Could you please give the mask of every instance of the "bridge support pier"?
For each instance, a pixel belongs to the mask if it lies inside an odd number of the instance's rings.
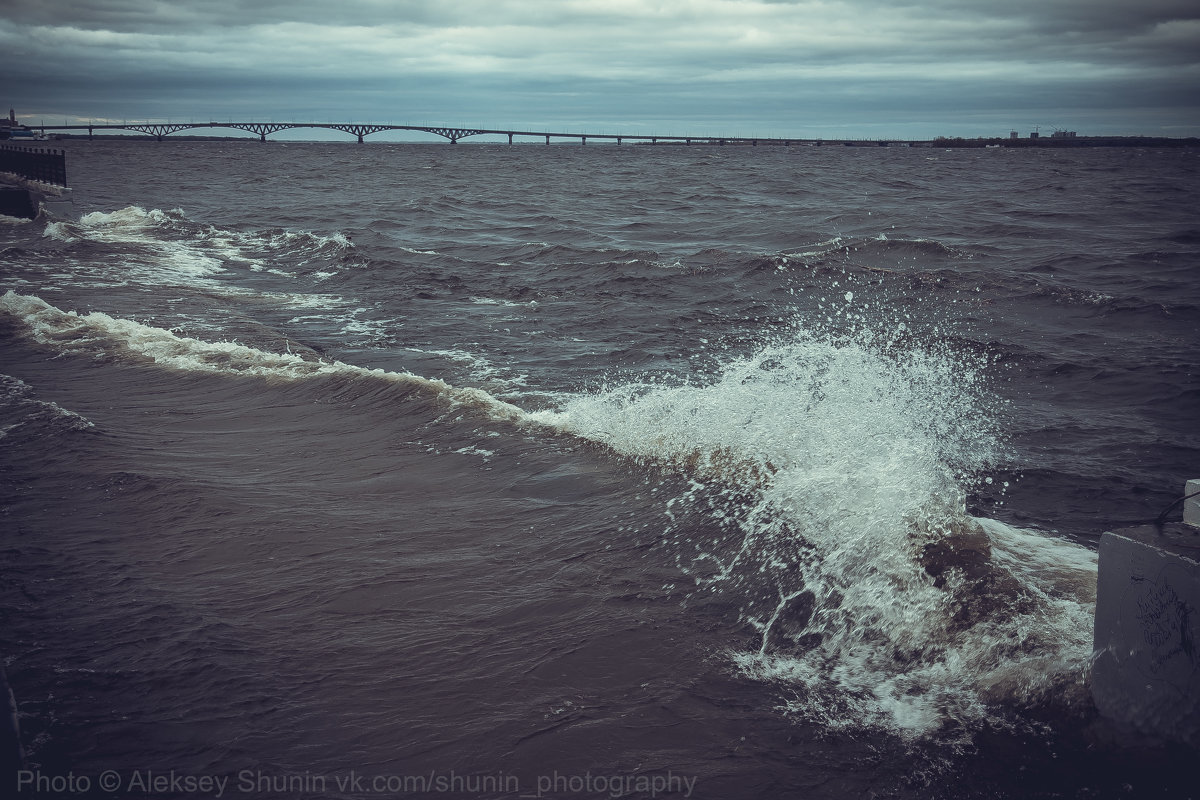
[[[550,145],[550,137],[548,133],[545,137],[545,141],[546,145]]]
[[[358,143],[364,143],[364,138],[363,134],[359,133],[357,137]]]
[[[513,135],[512,133],[508,133],[508,144],[512,146],[513,140]]]
[[[260,142],[262,143],[266,143],[267,139],[266,138],[266,134],[265,132],[260,134]]]
[[[94,132],[92,126],[89,125],[88,129],[89,131],[89,141],[94,140]]]
[[[581,145],[586,145],[587,141],[587,137],[582,135],[581,140]]]

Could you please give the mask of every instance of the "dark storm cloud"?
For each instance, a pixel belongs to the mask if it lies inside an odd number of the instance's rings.
[[[470,118],[608,120],[616,126],[654,119],[721,122],[733,116],[767,125],[788,126],[823,115],[908,112],[913,121],[928,113],[986,108],[1022,114],[1031,109],[1128,109],[1149,103],[1173,108],[1172,123],[1196,117],[1195,85],[1200,85],[1200,12],[1192,1],[1018,0],[1004,3],[938,0],[902,5],[874,0],[513,0],[288,2],[108,0],[10,0],[0,7],[0,47],[11,56],[15,102],[50,113],[88,116],[195,115],[239,107],[280,114],[326,107],[368,118],[386,106],[452,119]]]
[[[492,3],[455,3],[425,0],[390,2],[386,0],[348,0],[344,2],[324,2],[320,0],[195,0],[165,2],[161,0],[91,0],[84,4],[73,0],[8,0],[2,15],[12,20],[35,25],[58,25],[125,32],[154,32],[186,26],[200,29],[236,27],[291,22],[339,26],[363,26],[404,23],[427,25],[452,25],[473,22],[493,22],[511,18],[515,12],[525,19],[545,20],[558,16],[553,3],[513,3],[502,0]]]

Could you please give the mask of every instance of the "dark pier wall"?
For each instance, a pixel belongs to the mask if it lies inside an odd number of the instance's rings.
[[[0,148],[0,214],[12,217],[34,219],[39,212],[42,200],[59,192],[52,187],[66,187],[66,159],[64,150],[37,149],[3,144]]]
[[[36,149],[4,144],[0,149],[0,173],[10,173],[25,179],[58,186],[67,186],[65,150]]]

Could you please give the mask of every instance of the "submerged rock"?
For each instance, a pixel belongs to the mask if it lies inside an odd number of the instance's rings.
[[[993,561],[990,540],[985,530],[974,520],[964,517],[947,522],[940,530],[941,536],[923,546],[919,560],[926,573],[932,577],[934,586],[950,593],[951,612],[950,625],[951,630],[965,630],[999,611],[1025,613],[1032,610],[1033,600],[1011,573]]]

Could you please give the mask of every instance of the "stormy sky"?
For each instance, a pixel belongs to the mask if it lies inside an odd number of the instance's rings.
[[[0,43],[6,102],[25,123],[100,120],[258,120],[452,125],[613,133],[784,136],[989,136],[1058,128],[1093,134],[1200,135],[1200,3],[1188,0],[502,0],[0,0]]]

